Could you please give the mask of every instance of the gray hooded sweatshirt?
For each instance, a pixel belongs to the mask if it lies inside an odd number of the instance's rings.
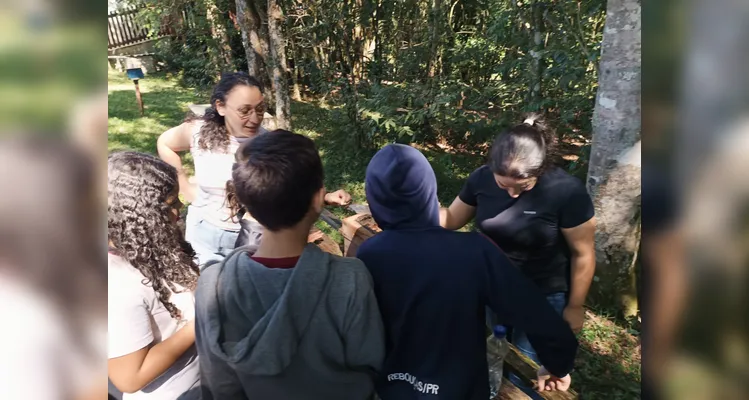
[[[248,247],[237,249],[222,262],[206,267],[200,277],[196,294],[196,340],[199,356],[203,400],[259,399],[264,400],[304,399],[345,400],[368,399],[372,396],[374,374],[380,369],[384,356],[384,329],[373,290],[372,277],[359,259],[338,257],[324,252],[314,245],[308,245],[293,269],[270,269],[250,259],[252,250]]]

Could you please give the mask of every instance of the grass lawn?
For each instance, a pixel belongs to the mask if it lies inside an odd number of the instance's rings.
[[[122,74],[110,71],[109,78],[109,150],[127,149],[155,153],[158,135],[181,122],[187,112],[187,105],[191,103],[207,103],[208,93],[181,87],[165,75],[150,75],[140,82],[146,114],[141,118],[136,104],[133,84]],[[612,400],[635,399],[640,397],[640,347],[638,333],[631,330],[625,323],[588,309],[586,324],[579,337],[581,345],[573,377],[573,388],[579,392],[582,399],[603,399]],[[296,132],[305,134],[317,142],[324,164],[328,191],[343,188],[353,195],[355,203],[364,202],[364,172],[373,152],[351,147],[346,129],[341,124],[345,119],[343,110],[310,102],[295,102],[292,106],[292,124]],[[439,184],[441,203],[446,206],[454,199],[467,175],[483,161],[475,157],[451,154],[437,149],[422,149],[434,168]],[[341,237],[321,223],[320,227],[340,243]],[[193,165],[187,155],[184,160],[189,169]],[[336,213],[341,216],[346,213],[337,209]]]

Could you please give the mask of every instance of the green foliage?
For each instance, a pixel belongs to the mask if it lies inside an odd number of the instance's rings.
[[[181,0],[131,0],[132,4],[141,7],[137,15],[137,20],[148,31],[150,36],[155,37],[168,30],[170,35],[156,42],[156,55],[167,71],[177,73],[181,84],[188,87],[207,88],[214,84],[216,79],[222,72],[247,69],[246,55],[241,41],[241,33],[230,20],[229,13],[235,13],[235,0],[203,0],[199,1]],[[226,30],[231,48],[231,54],[234,65],[225,66],[218,63],[218,41],[211,33],[215,28],[207,18],[207,6],[209,2],[217,7],[219,14],[215,23],[220,25],[221,29]]]
[[[158,58],[165,66],[167,71],[172,71],[176,72],[181,83],[185,86],[207,88],[214,84],[217,75],[219,70],[219,66],[212,62],[209,57],[196,57],[194,51],[201,49],[203,53],[209,44],[204,36],[193,32],[187,32],[182,38],[166,38],[156,44]]]
[[[524,112],[541,111],[554,121],[559,135],[576,134],[589,136],[597,79],[597,66],[604,19],[605,0],[589,0],[574,2],[485,0],[446,3],[435,9],[434,2],[414,0],[395,2],[368,0],[357,4],[322,0],[295,6],[293,13],[295,23],[287,27],[289,38],[298,48],[293,60],[303,66],[303,79],[312,93],[343,105],[349,123],[348,130],[354,133],[353,145],[374,148],[388,142],[405,142],[429,145],[439,143],[455,148],[474,149],[489,142],[502,128],[518,122]],[[540,87],[540,97],[528,96],[535,86]],[[572,169],[587,169],[579,161]],[[533,69],[539,62],[541,77]],[[534,14],[534,3],[542,12]],[[538,34],[541,44],[534,42]]]
[[[283,1],[287,58],[305,93],[321,100],[326,104],[343,106],[340,125],[350,149],[375,148],[387,142],[405,142],[467,151],[477,155],[502,129],[521,120],[523,112],[542,111],[553,124],[562,138],[571,135],[589,137],[597,80],[597,69],[605,12],[605,0],[583,0],[568,2],[545,0],[482,0],[460,1],[407,0],[396,2],[380,0],[345,1],[317,0],[308,2]],[[158,46],[158,54],[168,70],[177,73],[183,85],[194,87],[209,87],[222,68],[210,54],[218,47],[205,11],[209,1],[221,11],[219,23],[229,36],[235,68],[247,69],[241,34],[227,16],[236,12],[233,0],[145,0],[141,18],[153,32],[167,24],[178,32]],[[568,166],[575,174],[587,170],[587,156],[577,153],[580,158]],[[266,5],[263,1],[245,0],[262,11]]]

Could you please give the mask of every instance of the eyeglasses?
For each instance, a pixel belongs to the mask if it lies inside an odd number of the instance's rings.
[[[245,120],[249,119],[252,113],[254,112],[257,118],[262,119],[264,115],[267,108],[266,104],[263,102],[253,108],[250,106],[246,106],[239,109],[235,111],[240,118],[240,119]]]

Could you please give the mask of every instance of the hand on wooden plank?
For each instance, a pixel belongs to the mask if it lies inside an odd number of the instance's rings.
[[[539,392],[548,391],[567,391],[571,384],[571,378],[569,374],[564,377],[558,377],[551,375],[549,371],[545,367],[541,366],[537,372],[537,381],[536,385]]]
[[[552,390],[546,388],[547,386],[551,387],[548,383],[551,378],[551,374],[545,369],[539,366],[532,360],[517,349],[514,345],[510,344],[510,350],[507,354],[505,360],[505,368],[509,371],[519,376],[523,380],[525,385],[532,385],[538,389],[538,393],[542,398],[550,400],[573,400],[579,398],[575,390],[570,388],[571,380],[569,376],[563,378],[570,381],[560,386],[556,382],[554,385],[556,388]],[[541,391],[537,382],[543,377],[544,379],[542,384],[544,390]],[[566,387],[563,392],[560,387]]]

